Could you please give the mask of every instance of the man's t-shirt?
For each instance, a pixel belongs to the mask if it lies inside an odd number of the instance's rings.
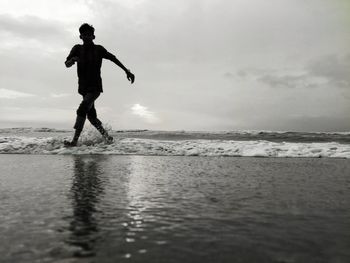
[[[67,58],[67,61],[73,57],[78,57],[79,59],[77,63],[77,69],[79,88],[78,92],[81,94],[85,94],[89,92],[103,92],[102,85],[101,73],[100,71],[102,63],[102,58],[108,59],[113,61],[115,58],[115,56],[107,51],[103,46],[94,44],[84,45],[76,44],[72,49],[70,53]]]

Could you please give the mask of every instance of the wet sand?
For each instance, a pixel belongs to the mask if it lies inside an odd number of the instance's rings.
[[[12,155],[2,154],[0,158],[1,171],[0,182],[1,211],[0,218],[0,245],[1,262],[348,262],[350,255],[350,160],[336,159],[186,157],[182,156],[123,156],[89,155],[61,156],[39,155]]]

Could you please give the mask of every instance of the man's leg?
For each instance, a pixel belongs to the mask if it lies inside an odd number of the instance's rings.
[[[89,111],[87,115],[87,117],[90,122],[101,134],[105,139],[109,141],[113,141],[113,137],[111,136],[109,136],[108,132],[103,128],[102,123],[97,117],[96,108],[95,110],[94,103],[93,104]]]
[[[96,92],[97,93],[88,93],[84,95],[83,96],[83,100],[79,106],[77,110],[77,116],[76,121],[74,126],[75,132],[72,142],[66,143],[67,146],[76,146],[78,140],[81,133],[83,129],[87,114],[90,110],[93,105],[94,105],[94,101],[99,97],[100,93]]]

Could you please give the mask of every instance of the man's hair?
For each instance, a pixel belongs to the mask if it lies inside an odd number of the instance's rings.
[[[94,33],[95,30],[93,26],[86,23],[85,23],[81,25],[79,29],[80,34],[89,33],[95,34]]]

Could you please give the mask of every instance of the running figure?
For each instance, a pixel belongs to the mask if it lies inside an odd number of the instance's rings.
[[[111,137],[103,127],[101,122],[97,117],[96,110],[94,104],[95,101],[103,91],[102,86],[102,81],[100,73],[103,58],[110,60],[113,62],[125,71],[128,80],[132,83],[134,82],[135,78],[134,74],[128,69],[112,54],[107,51],[103,46],[94,44],[93,40],[95,39],[94,30],[95,30],[93,26],[86,23],[79,27],[80,37],[83,41],[83,45],[78,44],[73,47],[65,62],[66,67],[70,67],[77,62],[77,71],[79,87],[77,92],[84,98],[77,110],[77,115],[75,125],[74,124],[75,133],[72,141],[66,141],[64,142],[66,146],[76,146],[84,125],[86,119],[87,117],[90,122],[102,135],[109,142],[113,141],[113,137]]]

